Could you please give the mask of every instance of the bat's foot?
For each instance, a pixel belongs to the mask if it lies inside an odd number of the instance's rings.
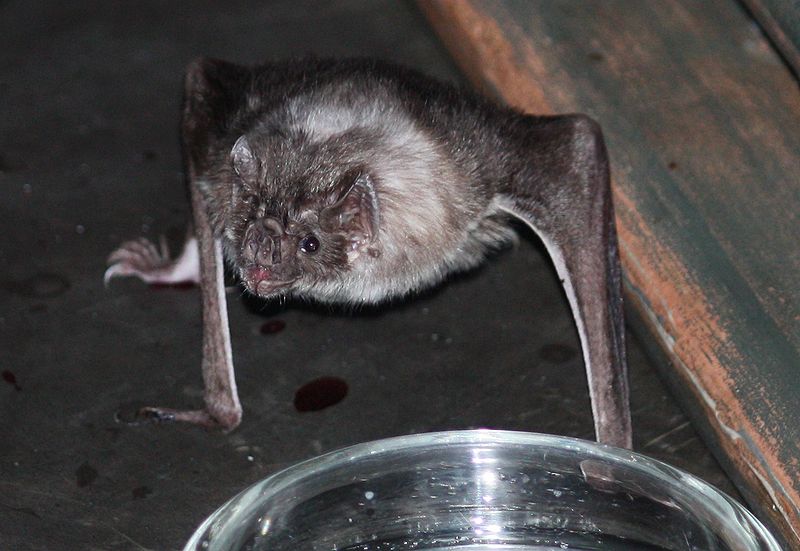
[[[148,239],[144,238],[125,242],[112,252],[107,261],[109,265],[104,275],[104,282],[106,286],[112,278],[119,276],[134,276],[149,284],[158,284],[171,285],[188,282],[199,283],[199,258],[196,239],[192,238],[188,239],[180,255],[175,260],[171,259],[165,237],[161,235],[158,247]]]
[[[241,409],[211,413],[205,409],[199,410],[181,410],[169,408],[153,407],[143,407],[137,411],[137,419],[145,422],[158,424],[162,423],[183,422],[200,426],[209,429],[219,429],[228,432],[239,426],[241,419]]]

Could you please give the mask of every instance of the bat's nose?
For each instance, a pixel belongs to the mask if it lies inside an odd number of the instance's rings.
[[[283,227],[277,219],[271,218],[262,218],[251,222],[245,232],[242,254],[246,261],[266,267],[281,263],[281,239],[283,232]]]

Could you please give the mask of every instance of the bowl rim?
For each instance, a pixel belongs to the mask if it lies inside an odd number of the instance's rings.
[[[753,537],[765,545],[764,550],[779,551],[783,549],[768,529],[743,505],[711,484],[690,473],[662,461],[634,451],[578,438],[531,432],[480,428],[475,429],[424,432],[384,438],[355,444],[335,449],[320,455],[303,460],[281,469],[252,484],[232,497],[215,510],[194,532],[183,551],[189,551],[196,549],[207,529],[218,519],[222,517],[230,506],[249,497],[262,503],[299,482],[346,463],[352,463],[364,458],[430,448],[469,445],[497,445],[521,447],[554,447],[587,455],[587,459],[609,460],[635,470],[653,475],[675,484],[672,480],[680,481],[699,500],[705,500],[713,506],[715,516],[722,518],[726,513],[735,515],[747,525]]]

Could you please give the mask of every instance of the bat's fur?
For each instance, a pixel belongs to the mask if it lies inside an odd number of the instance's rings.
[[[448,85],[436,84],[412,71],[373,61],[334,62],[310,59],[240,71],[234,88],[226,81],[226,94],[215,94],[217,67],[201,61],[190,69],[191,92],[187,96],[188,111],[225,110],[226,116],[211,126],[198,160],[200,187],[207,201],[215,234],[222,236],[226,257],[237,269],[241,268],[246,226],[261,213],[295,225],[292,255],[284,248],[282,262],[286,271],[296,263],[299,279],[268,293],[304,296],[324,301],[375,302],[437,283],[450,272],[476,266],[488,251],[513,239],[513,233],[497,203],[497,187],[509,172],[508,139],[495,129],[511,129],[518,114]],[[368,173],[377,197],[379,232],[367,250],[349,252],[346,236],[321,230],[318,214],[353,183],[344,178],[356,169]],[[229,156],[235,140],[246,135],[255,159],[256,174],[244,178],[234,172]],[[300,253],[296,242],[309,232],[321,240],[320,250],[314,257]]]

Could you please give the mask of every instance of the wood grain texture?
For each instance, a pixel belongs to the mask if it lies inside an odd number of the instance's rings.
[[[611,157],[618,226],[628,299],[664,347],[683,386],[691,390],[693,410],[701,412],[725,464],[732,465],[752,508],[800,550],[800,403],[797,399],[800,359],[800,97],[796,81],[739,5],[728,0],[655,2],[568,2],[557,0],[518,2],[463,0],[418,3],[467,74],[483,89],[530,113],[585,112],[597,119],[604,128]]]
[[[796,76],[800,78],[800,2],[796,0],[741,0],[749,10],[769,36],[793,70]]]

